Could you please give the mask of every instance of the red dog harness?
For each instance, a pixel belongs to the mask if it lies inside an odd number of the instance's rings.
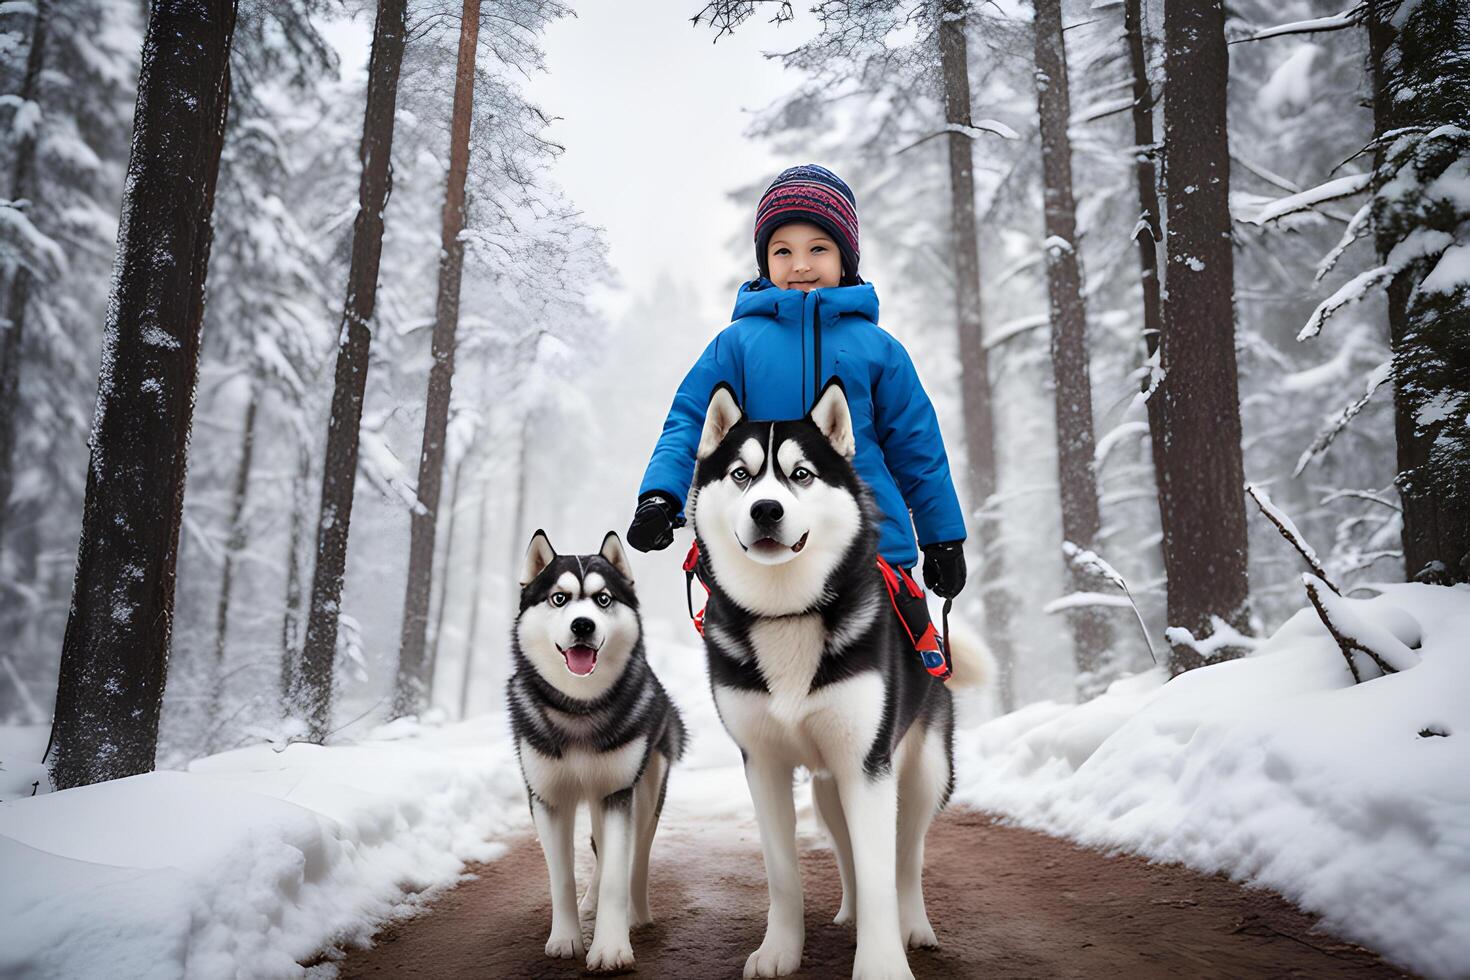
[[[943,634],[936,630],[929,613],[925,593],[905,570],[894,568],[880,556],[877,560],[877,568],[882,577],[893,608],[915,650],[919,653],[927,672],[941,681],[948,680],[952,674],[952,663],[948,638],[948,618],[953,599],[944,600],[942,615]],[[705,608],[695,610],[693,606],[692,583],[697,580],[709,596],[711,590],[699,575],[697,569],[700,553],[697,541],[692,542],[683,564],[686,580],[686,601],[694,628],[703,637]]]

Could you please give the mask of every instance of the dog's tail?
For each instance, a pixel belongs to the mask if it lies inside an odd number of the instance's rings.
[[[946,683],[950,688],[978,688],[989,684],[996,675],[996,666],[993,656],[979,636],[951,618],[949,640],[952,674]]]

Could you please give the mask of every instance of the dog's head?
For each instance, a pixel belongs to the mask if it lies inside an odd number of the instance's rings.
[[[631,569],[617,534],[608,532],[597,555],[557,555],[544,531],[537,530],[530,541],[521,578],[520,610],[515,629],[522,654],[551,685],[566,695],[583,700],[592,700],[608,690],[621,674],[638,647],[641,631]]]
[[[801,420],[777,422],[747,420],[728,385],[718,386],[711,397],[698,450],[693,499],[694,525],[716,580],[741,606],[762,615],[784,615],[813,608],[826,594],[828,581],[868,528],[864,510],[865,491],[851,463],[855,450],[853,423],[841,382],[829,382],[809,415]]]

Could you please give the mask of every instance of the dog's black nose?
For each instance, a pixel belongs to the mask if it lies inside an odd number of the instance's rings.
[[[751,517],[759,525],[767,526],[773,525],[781,520],[784,514],[784,509],[778,501],[770,499],[761,499],[751,505]]]
[[[590,619],[586,617],[578,617],[572,621],[570,629],[574,635],[579,638],[585,638],[591,635],[595,631],[596,627],[595,623]]]

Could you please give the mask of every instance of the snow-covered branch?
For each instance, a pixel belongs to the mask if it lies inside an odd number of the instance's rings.
[[[1248,42],[1295,34],[1316,33],[1346,29],[1359,25],[1363,20],[1366,10],[1365,4],[1359,4],[1337,14],[1285,23],[1261,30],[1249,36],[1232,40],[1231,44]]]
[[[1263,208],[1250,223],[1261,226],[1287,215],[1312,208],[1319,204],[1353,195],[1367,189],[1372,179],[1372,173],[1359,173],[1336,178],[1311,188],[1274,201]]]
[[[1340,594],[1340,589],[1329,579],[1315,550],[1306,540],[1290,517],[1274,505],[1265,491],[1249,482],[1245,487],[1246,492],[1256,503],[1263,514],[1302,557],[1318,578],[1335,593]]]
[[[1337,644],[1355,681],[1359,684],[1365,679],[1354,655],[1361,652],[1385,675],[1417,665],[1420,658],[1405,642],[1384,626],[1359,616],[1352,608],[1355,600],[1347,599],[1336,593],[1336,589],[1315,576],[1309,574],[1302,576],[1307,595],[1322,622]]]

